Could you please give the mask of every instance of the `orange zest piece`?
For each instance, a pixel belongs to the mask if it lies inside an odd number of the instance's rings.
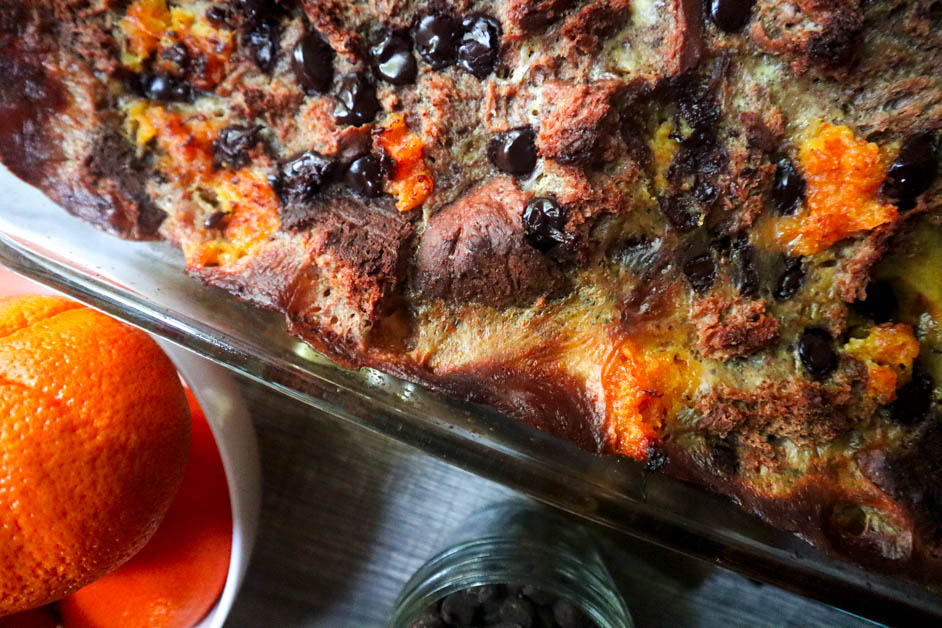
[[[897,207],[882,203],[877,198],[879,188],[885,178],[887,165],[876,144],[857,139],[849,127],[824,124],[813,138],[804,143],[799,152],[799,160],[806,182],[807,208],[796,215],[782,218],[778,224],[778,239],[792,254],[809,255],[821,252],[844,238],[870,230],[892,221],[897,216]]]
[[[201,115],[184,116],[161,107],[142,104],[131,108],[128,116],[136,124],[137,142],[142,145],[153,139],[164,154],[162,158],[162,170],[171,174],[183,185],[197,185],[214,195],[220,211],[227,215],[221,238],[212,237],[212,233],[202,229],[195,230],[181,243],[188,268],[195,270],[234,262],[268,239],[280,228],[279,201],[267,178],[248,169],[233,172],[228,170],[214,170],[212,144],[219,131],[219,123]]]
[[[409,211],[422,205],[434,189],[433,178],[423,159],[423,144],[419,136],[410,133],[403,114],[395,114],[380,132],[377,139],[380,146],[395,162],[394,171],[387,184],[387,190],[397,198],[397,209],[401,212]]]
[[[264,177],[247,170],[241,170],[235,173],[221,171],[212,184],[220,205],[229,216],[222,234],[223,239],[213,240],[199,239],[183,243],[184,256],[190,269],[200,269],[208,266],[225,265],[236,261],[264,242],[280,228],[279,201],[269,182]]]
[[[608,422],[611,435],[609,441],[616,452],[642,461],[648,460],[650,446],[659,443],[665,421],[676,413],[685,397],[691,396],[699,382],[697,366],[691,361],[683,358],[674,351],[655,349],[643,349],[630,340],[625,340],[613,351],[604,368],[602,379],[608,413]]]
[[[897,388],[910,378],[914,360],[918,357],[920,346],[909,325],[887,323],[873,327],[866,338],[850,340],[845,347],[847,353],[866,364],[868,375],[867,390],[881,405],[895,401]]]
[[[125,17],[122,22],[122,27],[128,39],[128,48],[133,54],[142,59],[147,57],[158,49],[163,33],[171,26],[171,16],[167,6],[165,0],[136,0],[129,7]]]

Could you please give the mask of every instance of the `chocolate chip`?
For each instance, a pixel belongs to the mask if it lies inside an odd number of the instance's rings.
[[[318,31],[308,31],[299,39],[292,52],[292,68],[298,82],[308,95],[326,92],[330,87],[334,74],[333,65],[334,51]]]
[[[786,300],[792,297],[797,292],[804,282],[806,274],[803,264],[800,258],[786,258],[784,265],[784,269],[778,280],[775,288],[773,294],[776,300]]]
[[[186,69],[190,62],[190,52],[186,45],[182,42],[177,42],[172,46],[164,50],[161,54],[161,58],[176,65],[182,70]]]
[[[929,188],[937,173],[938,167],[933,136],[929,133],[923,132],[911,136],[904,142],[895,159],[889,168],[882,189],[884,194],[891,199],[902,201],[913,201]]]
[[[521,590],[521,594],[537,605],[542,606],[550,605],[557,598],[552,594],[532,585],[524,585]]]
[[[251,57],[262,71],[270,72],[274,67],[278,52],[280,33],[280,29],[276,21],[262,20],[252,25],[251,29],[246,33],[243,39],[243,44],[248,50]]]
[[[231,16],[227,8],[221,5],[214,5],[206,11],[205,16],[208,22],[215,27],[228,27],[230,22]]]
[[[758,296],[759,286],[758,263],[758,255],[755,247],[749,243],[748,238],[739,238],[733,244],[731,251],[736,270],[734,274],[734,284],[742,296],[752,298]]]
[[[535,144],[535,134],[532,128],[528,126],[514,129],[500,134],[491,141],[488,146],[488,155],[492,163],[503,172],[517,176],[527,175],[534,169],[537,159],[537,150]]]
[[[414,83],[417,73],[417,64],[412,53],[412,43],[409,36],[406,32],[395,30],[387,30],[381,34],[370,50],[371,58],[375,75],[380,79],[398,86]]]
[[[418,618],[409,625],[409,628],[446,628],[447,625],[443,622],[438,612],[434,610],[427,610]]]
[[[441,618],[448,624],[454,626],[464,626],[470,624],[474,618],[477,604],[465,589],[452,594],[444,598],[441,608]]]
[[[544,197],[532,199],[526,206],[522,216],[522,221],[528,241],[539,250],[545,252],[567,240],[565,228],[568,218],[568,211],[559,205],[552,199]]]
[[[320,190],[334,169],[335,165],[333,161],[313,151],[307,151],[280,166],[279,170],[274,182],[274,189],[281,199],[283,205],[293,202],[311,202]]]
[[[701,215],[697,208],[696,204],[690,197],[685,194],[679,194],[668,196],[662,196],[658,198],[658,206],[672,228],[683,233],[688,232],[696,228],[700,223]]]
[[[869,283],[866,289],[866,298],[853,303],[852,307],[855,311],[863,316],[872,320],[876,323],[885,323],[895,319],[898,308],[898,302],[892,285],[885,281],[878,281]]]
[[[373,121],[381,108],[380,104],[377,98],[375,86],[364,74],[352,73],[342,77],[339,90],[336,95],[337,101],[334,111],[334,116],[338,123],[359,126]]]
[[[685,276],[693,288],[695,292],[702,294],[709,290],[714,284],[716,273],[716,264],[711,253],[708,252],[697,255],[686,260],[683,264],[682,269]]]
[[[795,212],[799,200],[803,198],[806,185],[804,180],[791,161],[787,158],[783,158],[778,161],[776,170],[775,181],[771,196],[776,209],[780,215],[789,215]]]
[[[227,168],[235,170],[242,168],[249,162],[251,149],[258,143],[258,134],[262,127],[257,126],[231,125],[222,129],[217,137],[212,143],[214,168]]]
[[[204,220],[204,227],[207,229],[215,229],[221,225],[227,217],[229,213],[222,211],[214,212]]]
[[[559,599],[553,605],[553,615],[554,619],[560,628],[595,628],[595,624],[579,609],[567,600]]]
[[[434,13],[420,17],[413,30],[413,37],[417,51],[425,61],[431,65],[433,69],[439,70],[452,65],[457,61],[459,43],[461,36],[460,27],[456,18],[446,13]]]
[[[498,613],[499,619],[503,622],[520,625],[523,628],[532,628],[535,617],[535,610],[532,603],[528,600],[524,598],[508,598],[502,603]]]
[[[799,339],[797,347],[799,359],[804,367],[815,380],[822,380],[826,378],[836,369],[838,362],[838,357],[833,347],[833,339],[827,331],[819,328],[809,328],[804,331]]]
[[[738,31],[749,21],[755,0],[712,0],[710,8],[710,15],[712,20],[720,30],[731,33]]]
[[[137,80],[139,87],[136,91],[150,100],[168,102],[191,102],[194,98],[194,91],[186,80],[169,74],[159,73],[155,74],[140,74]]]
[[[466,71],[480,79],[484,79],[494,71],[499,54],[501,30],[499,24],[489,17],[479,15],[466,17],[461,24],[464,32],[458,50],[458,57],[459,65]]]
[[[351,163],[345,175],[345,181],[348,187],[361,196],[370,197],[377,197],[383,194],[385,181],[383,168],[379,159],[374,155],[367,155],[357,159]]]
[[[897,422],[904,425],[913,425],[928,417],[932,407],[933,381],[928,375],[922,372],[917,365],[914,369],[911,380],[901,387],[897,392],[897,398],[889,407],[891,417]]]

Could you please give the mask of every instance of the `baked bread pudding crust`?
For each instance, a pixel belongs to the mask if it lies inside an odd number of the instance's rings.
[[[938,585],[942,550],[942,433],[939,426],[942,371],[942,233],[937,154],[942,115],[942,13],[933,1],[713,0],[540,0],[470,1],[207,0],[0,0],[0,156],[10,170],[80,217],[125,238],[164,238],[181,247],[190,273],[247,301],[285,313],[289,329],[332,358],[351,367],[371,366],[498,409],[595,452],[627,455],[650,467],[725,493],[768,521],[871,568]]]

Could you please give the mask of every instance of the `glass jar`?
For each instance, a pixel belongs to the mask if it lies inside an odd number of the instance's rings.
[[[472,517],[451,536],[449,546],[422,566],[403,588],[388,624],[389,628],[409,628],[439,601],[458,591],[488,585],[508,585],[527,586],[567,601],[600,628],[633,628],[633,621],[602,559],[594,539],[581,525],[529,500],[514,500],[489,507]]]

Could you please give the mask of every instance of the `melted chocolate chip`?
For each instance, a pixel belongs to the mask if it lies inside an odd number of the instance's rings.
[[[522,221],[528,241],[539,250],[545,252],[568,240],[564,229],[568,219],[568,211],[556,203],[553,199],[541,197],[531,200],[527,205],[522,216]]]
[[[334,110],[334,116],[338,123],[359,126],[373,121],[381,106],[377,98],[375,87],[365,74],[351,73],[342,77],[337,95],[337,103]]]
[[[517,176],[527,175],[534,169],[537,159],[537,150],[535,144],[535,133],[531,127],[521,127],[500,134],[491,141],[488,147],[488,155],[492,163],[503,172]]]
[[[361,196],[370,197],[378,197],[384,192],[384,169],[379,158],[374,155],[367,155],[357,159],[350,164],[345,175],[345,181],[348,187]]]
[[[817,380],[822,380],[826,378],[836,369],[838,362],[838,357],[833,347],[833,339],[827,331],[819,328],[809,328],[804,331],[799,339],[797,347],[798,356],[803,366],[812,377]]]
[[[262,20],[252,25],[251,29],[246,33],[243,39],[243,44],[249,52],[251,57],[262,71],[268,72],[272,70],[275,64],[279,45],[280,29],[276,21]]]
[[[214,168],[227,168],[235,170],[242,168],[250,161],[249,152],[258,142],[258,134],[262,127],[256,126],[231,125],[222,129],[212,145],[214,159],[213,164]]]
[[[461,37],[460,25],[455,17],[444,13],[433,13],[419,18],[413,30],[413,37],[417,51],[426,62],[430,64],[433,69],[440,70],[456,63],[458,56],[458,48]]]
[[[884,281],[870,282],[866,289],[866,296],[864,300],[854,302],[852,306],[855,311],[865,317],[870,319],[879,324],[889,322],[895,318],[898,307],[898,303],[894,289],[890,283]]]
[[[797,347],[799,358],[803,366],[814,379],[821,380],[826,378],[836,369],[838,362],[838,357],[833,347],[833,339],[827,331],[819,328],[811,328],[805,330],[799,339]]]
[[[273,187],[284,205],[298,202],[303,203],[312,201],[336,167],[333,161],[313,151],[307,151],[280,166],[277,174],[273,182]]]
[[[478,15],[465,18],[462,23],[464,33],[458,51],[458,62],[463,69],[478,78],[483,79],[493,72],[496,66],[499,54],[501,30],[499,24],[494,20],[488,17]]]
[[[930,133],[918,133],[906,139],[889,169],[883,186],[883,193],[891,199],[902,201],[913,201],[929,188],[937,173],[938,167],[933,137]]]
[[[933,381],[929,376],[919,371],[917,365],[913,372],[911,380],[899,389],[896,400],[889,407],[891,416],[896,422],[906,425],[912,425],[928,417],[932,406]]]
[[[168,74],[160,73],[156,74],[143,74],[138,76],[136,80],[136,89],[131,90],[143,95],[148,100],[168,102],[191,102],[194,98],[194,90],[185,79]]]
[[[774,297],[778,300],[786,300],[792,297],[802,285],[804,281],[806,273],[804,267],[800,258],[786,258],[783,271],[778,280],[775,288],[773,292]]]
[[[174,64],[181,70],[185,70],[190,65],[190,52],[186,45],[182,42],[177,42],[172,46],[164,50],[161,54],[161,58]]]
[[[326,92],[330,87],[334,74],[333,64],[334,52],[330,46],[317,31],[308,31],[297,42],[292,53],[292,68],[299,83],[308,95]]]
[[[685,276],[695,291],[700,294],[704,293],[712,287],[715,280],[716,272],[716,264],[711,253],[707,252],[687,259],[683,264],[682,269]]]
[[[215,27],[228,27],[231,17],[229,11],[225,6],[219,5],[214,5],[206,11],[205,16],[208,22]]]
[[[782,158],[777,164],[775,182],[772,191],[772,199],[778,213],[782,215],[789,215],[795,212],[799,200],[803,198],[805,189],[805,181],[792,162],[787,158]]]
[[[374,72],[377,77],[394,85],[406,85],[414,82],[417,74],[417,64],[412,51],[412,43],[408,34],[401,31],[385,31],[372,47],[370,51]]]
[[[263,21],[271,21],[275,19],[278,9],[277,4],[277,0],[234,0],[233,4],[237,10],[241,13],[246,23],[254,24]]]
[[[215,229],[221,226],[228,216],[227,212],[221,211],[216,211],[205,219],[203,224],[206,229]]]
[[[701,215],[694,200],[687,194],[681,193],[675,195],[658,197],[658,204],[659,208],[673,229],[682,232],[688,232],[700,225]]]
[[[745,25],[749,21],[755,0],[712,0],[710,7],[710,15],[712,20],[720,30],[731,33],[741,30]]]
[[[758,263],[758,255],[754,246],[750,244],[746,238],[740,238],[733,243],[732,252],[732,257],[736,265],[736,272],[734,276],[734,283],[742,296],[752,298],[758,296],[759,286]]]

